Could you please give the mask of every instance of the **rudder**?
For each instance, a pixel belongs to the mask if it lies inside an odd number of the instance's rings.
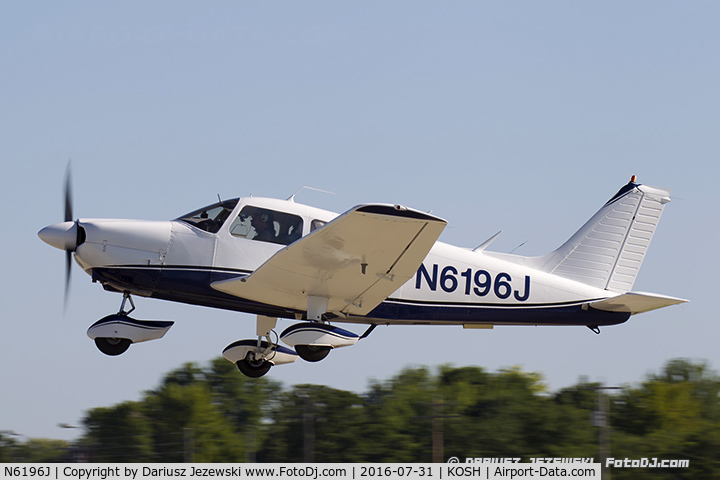
[[[535,266],[544,271],[593,286],[615,292],[625,292],[630,291],[634,283],[665,206],[670,200],[670,190],[642,185],[634,182],[634,175],[632,180],[619,191],[579,230],[565,243],[555,251],[547,255],[533,259]]]

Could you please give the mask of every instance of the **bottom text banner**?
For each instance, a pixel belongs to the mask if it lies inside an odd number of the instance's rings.
[[[355,480],[368,480],[382,478],[397,478],[417,480],[441,480],[461,478],[509,480],[531,478],[560,478],[571,480],[601,479],[601,468],[599,463],[571,464],[503,463],[443,464],[327,464],[86,464],[3,464],[0,480],[28,480],[32,479],[51,480],[147,480],[188,478],[197,480],[210,477],[216,478],[240,479],[315,480],[340,479]]]

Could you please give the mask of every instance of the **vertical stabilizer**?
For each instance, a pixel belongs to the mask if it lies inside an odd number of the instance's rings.
[[[533,259],[535,266],[540,269],[556,275],[615,292],[627,292],[632,288],[660,218],[665,205],[670,201],[670,190],[652,187],[635,183],[634,178],[626,185],[599,210],[590,220],[563,245],[555,251],[547,255]]]

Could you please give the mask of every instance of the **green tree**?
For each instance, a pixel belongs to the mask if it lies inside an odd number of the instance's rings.
[[[582,434],[577,436],[575,428],[582,414],[566,406],[561,407],[547,394],[540,375],[523,372],[516,368],[507,369],[491,374],[478,367],[453,368],[443,367],[440,373],[441,391],[445,400],[456,402],[453,411],[458,417],[450,424],[456,427],[445,435],[447,444],[446,451],[460,457],[488,457],[492,458],[515,457],[519,458],[557,456],[561,452],[582,442]]]
[[[562,442],[555,442],[559,449],[553,457],[592,458],[599,462],[599,427],[595,425],[594,419],[595,413],[598,409],[598,394],[605,394],[601,384],[582,382],[576,385],[562,389],[553,396],[554,403],[557,405],[558,423],[561,427],[566,441]],[[562,440],[561,435],[556,440]]]
[[[93,445],[93,461],[151,461],[180,462],[184,460],[229,462],[251,460],[276,462],[313,460],[319,462],[426,462],[431,460],[433,419],[442,415],[445,457],[598,457],[598,429],[591,424],[591,415],[597,407],[597,384],[580,383],[549,395],[540,375],[513,368],[490,373],[479,367],[441,367],[434,373],[426,367],[408,368],[388,380],[371,384],[366,394],[359,394],[317,385],[298,385],[287,390],[267,379],[247,379],[223,359],[216,359],[205,369],[189,363],[167,374],[155,390],[147,392],[142,400],[89,411],[84,422],[88,431],[85,443]],[[689,459],[691,468],[670,471],[654,469],[614,469],[615,478],[651,479],[658,478],[719,478],[720,424],[720,378],[703,364],[673,359],[656,375],[649,376],[641,385],[624,387],[620,393],[611,395],[612,458]],[[20,458],[51,458],[52,445],[35,444],[33,457],[14,438],[0,434],[0,460],[9,461]]]
[[[259,423],[262,414],[257,410],[262,403],[262,389],[248,388],[245,396],[240,395],[243,391],[234,380],[242,376],[235,371],[232,379],[222,363],[215,361],[209,369],[202,369],[191,362],[165,375],[157,389],[146,392],[141,402],[128,402],[112,407],[91,409],[83,421],[89,433],[83,441],[91,447],[92,461],[117,462],[142,462],[146,461],[175,462],[190,460],[197,462],[240,461],[245,458],[245,426]],[[223,359],[224,364],[233,366]],[[268,385],[267,381],[258,384]]]
[[[243,437],[232,429],[232,424],[223,415],[223,411],[214,402],[211,388],[204,371],[192,364],[188,364],[173,372],[164,378],[161,388],[147,393],[145,400],[145,415],[153,423],[154,449],[160,460],[164,462],[180,462],[184,461],[205,462],[232,462],[241,461],[244,457]]]
[[[82,421],[87,431],[86,438],[81,440],[81,444],[87,445],[92,461],[99,462],[149,462],[155,460],[152,435],[153,431],[151,420],[145,415],[145,405],[141,402],[125,402],[112,407],[103,407],[90,410]]]
[[[62,440],[39,438],[28,438],[23,435],[19,435],[11,431],[0,431],[0,463],[12,462],[43,463],[60,462],[66,459],[70,450],[70,445],[67,441]],[[18,441],[15,437],[25,437],[25,441]]]
[[[66,458],[69,451],[69,443],[64,440],[39,438],[31,438],[26,441],[18,445],[16,455],[21,460],[12,460],[33,463],[54,463],[63,461]]]
[[[366,461],[377,462],[430,462],[432,457],[431,448],[433,403],[437,395],[437,380],[426,367],[404,369],[397,375],[382,383],[377,382],[371,385],[370,390],[365,396],[367,422],[364,437],[367,452]]]
[[[690,468],[671,471],[675,478],[720,478],[720,461],[717,456],[720,451],[720,379],[703,364],[694,364],[682,358],[669,361],[660,374],[651,376],[637,388],[628,387],[614,400],[612,420],[613,429],[612,456],[623,458],[686,459],[690,461]],[[647,479],[666,478],[667,470],[653,469],[643,469],[634,472],[617,469],[612,472],[619,479],[628,478]]]
[[[364,461],[363,444],[362,440],[365,426],[362,397],[354,393],[315,385],[299,385],[286,392],[280,394],[272,414],[273,421],[266,426],[267,430],[266,439],[258,457],[260,461],[271,462],[289,461],[296,462],[310,461],[323,462],[353,462]]]
[[[210,388],[213,402],[225,419],[231,424],[234,431],[244,439],[245,451],[245,460],[250,461],[255,461],[257,451],[264,440],[266,430],[263,426],[271,416],[273,405],[277,402],[276,397],[282,390],[281,384],[265,378],[252,379],[240,374],[233,364],[220,357],[212,361],[209,368],[205,373],[206,380]]]
[[[0,431],[0,463],[12,462],[43,463],[60,462],[66,459],[71,445],[66,441],[62,440],[38,438],[26,438],[26,440],[21,442],[13,438],[19,435],[9,431]]]
[[[14,461],[17,443],[14,438],[6,432],[0,432],[0,462],[4,463]]]

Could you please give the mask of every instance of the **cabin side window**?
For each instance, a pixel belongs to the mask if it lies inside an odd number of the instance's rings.
[[[303,229],[303,221],[300,216],[253,206],[245,206],[230,226],[231,236],[284,245],[288,245],[301,237]]]
[[[311,232],[325,225],[327,223],[324,221],[316,219],[315,219],[311,221],[311,226],[310,230]]]

